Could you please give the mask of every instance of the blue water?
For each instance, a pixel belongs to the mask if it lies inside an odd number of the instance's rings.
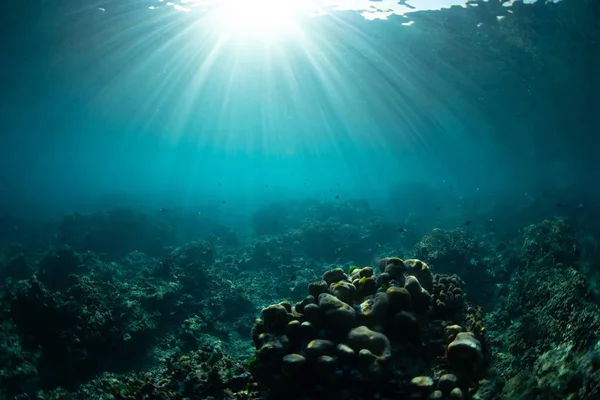
[[[551,43],[562,34],[545,32],[543,23],[529,24],[526,19],[546,13],[550,19],[564,14],[563,28],[572,30],[572,18],[579,18],[581,39],[593,21],[568,2],[553,4],[486,4],[460,7],[398,16],[363,11],[395,9],[383,1],[319,4],[320,17],[297,12],[279,25],[248,23],[243,16],[227,24],[227,13],[214,17],[220,3],[177,3],[130,1],[98,1],[82,4],[64,1],[36,4],[10,3],[10,12],[2,16],[2,70],[0,104],[0,186],[4,211],[24,215],[49,215],[126,205],[140,209],[217,207],[224,221],[240,221],[270,201],[311,197],[324,200],[363,198],[380,207],[390,207],[390,188],[399,182],[418,181],[440,190],[452,186],[452,196],[524,196],[541,188],[574,185],[588,189],[598,162],[591,147],[599,81],[593,67],[599,58],[592,41]],[[414,2],[418,8],[433,9],[445,3]],[[413,11],[399,6],[397,12]]]

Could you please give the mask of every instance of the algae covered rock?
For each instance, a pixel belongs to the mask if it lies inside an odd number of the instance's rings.
[[[352,283],[345,281],[341,281],[339,282],[335,282],[330,285],[328,290],[330,294],[331,294],[343,302],[350,304],[353,302],[355,293],[357,289]]]
[[[333,283],[339,282],[343,280],[347,280],[349,276],[347,276],[342,268],[335,268],[324,273],[323,277],[323,281],[324,281],[328,284],[326,285],[330,285]]]
[[[319,281],[309,283],[308,292],[309,290],[309,295],[313,297],[314,299],[318,299],[320,295],[320,294],[328,292],[328,288],[329,286],[327,282],[323,280]]]
[[[272,332],[283,332],[286,326],[292,318],[287,309],[281,304],[274,304],[276,305],[271,305],[263,309],[261,313],[262,313],[263,319],[266,329]]]
[[[324,322],[326,326],[334,330],[347,331],[355,325],[356,321],[356,312],[352,307],[332,295],[324,293],[319,296],[319,307],[324,318]]]
[[[413,276],[417,278],[422,287],[430,293],[432,292],[433,288],[433,276],[427,264],[420,260],[414,259],[410,259],[405,261],[405,266],[408,270],[407,275]]]
[[[427,376],[419,376],[412,379],[410,383],[411,389],[411,399],[427,399],[434,389],[435,383],[431,377]]]

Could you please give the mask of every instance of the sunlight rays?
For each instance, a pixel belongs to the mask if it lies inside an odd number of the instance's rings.
[[[179,2],[159,1],[150,9],[142,11],[113,0],[100,8],[81,12],[89,21],[82,19],[68,36],[71,40],[93,25],[91,40],[77,44],[76,57],[70,60],[80,71],[85,70],[96,88],[93,106],[98,115],[125,120],[141,135],[150,134],[197,145],[248,153],[259,152],[292,155],[337,149],[349,143],[371,148],[385,148],[390,139],[409,147],[422,142],[417,109],[431,115],[425,123],[433,125],[444,115],[451,113],[454,104],[464,100],[441,75],[464,80],[460,72],[421,49],[404,47],[401,42],[386,42],[366,29],[356,14],[334,11],[338,9],[370,10],[374,7],[387,10],[389,2],[363,2],[355,0],[345,3],[335,0],[186,0]],[[88,54],[91,60],[84,64],[85,57],[78,54]],[[421,2],[432,7],[434,0]]]
[[[257,0],[253,1],[243,0],[222,0],[215,8],[211,16],[218,29],[222,29],[226,34],[254,35],[276,39],[278,36],[301,33],[299,19],[314,12],[312,4],[306,0]]]

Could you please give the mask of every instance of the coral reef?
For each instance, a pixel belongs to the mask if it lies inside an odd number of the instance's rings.
[[[259,394],[252,391],[253,383],[250,375],[246,370],[246,365],[229,357],[219,346],[204,344],[198,349],[183,355],[169,357],[161,367],[153,368],[145,372],[131,372],[119,375],[111,373],[103,373],[94,379],[82,385],[75,391],[70,392],[60,388],[45,392],[43,399],[82,400],[93,398],[133,400],[142,398],[147,399],[169,399],[173,400],[194,399],[239,399],[258,398]],[[19,396],[15,399],[30,399],[26,396]]]
[[[183,246],[176,248],[160,262],[139,253],[130,253],[127,263],[120,265],[101,261],[91,253],[77,253],[69,247],[50,250],[39,257],[38,271],[26,279],[11,281],[0,291],[3,323],[0,327],[0,333],[4,339],[0,344],[2,368],[0,383],[2,390],[11,395],[34,392],[39,389],[60,386],[68,390],[73,390],[102,371],[120,373],[152,364],[153,353],[160,353],[162,359],[178,352],[194,349],[208,337],[220,337],[234,343],[235,332],[242,331],[246,336],[251,320],[245,321],[243,316],[252,314],[256,310],[240,290],[224,290],[227,273],[214,274],[212,268],[216,253],[208,242],[190,242]],[[227,324],[240,324],[237,328],[227,329]]]
[[[310,284],[307,297],[293,306],[285,301],[262,309],[262,318],[256,321],[252,333],[256,351],[256,363],[253,371],[260,384],[269,391],[271,398],[329,398],[333,399],[356,398],[430,398],[456,398],[460,395],[466,398],[478,388],[478,381],[485,370],[485,331],[481,324],[481,315],[461,297],[458,278],[433,275],[426,264],[419,260],[402,260],[398,258],[388,258],[378,261],[379,274],[370,267],[355,268],[347,274],[341,267],[326,271],[321,280]]]
[[[482,388],[481,397],[488,399],[504,398],[517,399],[600,399],[600,349],[598,345],[600,320],[600,310],[592,297],[585,278],[578,269],[578,245],[574,238],[572,229],[564,219],[556,218],[526,227],[522,239],[520,268],[508,286],[506,295],[491,314],[486,319],[491,333],[488,337],[492,351],[491,373]]]
[[[120,258],[109,262],[106,254],[90,252],[79,242],[77,246],[35,247],[7,243],[0,251],[0,399],[168,398],[173,399],[308,399],[479,399],[484,400],[549,398],[594,400],[600,397],[599,313],[588,274],[581,269],[583,255],[591,257],[584,265],[589,272],[598,258],[594,240],[588,238],[584,249],[576,229],[563,218],[550,219],[507,233],[459,229],[430,231],[411,251],[395,228],[390,236],[379,235],[390,227],[366,208],[351,212],[353,202],[323,204],[290,205],[310,215],[333,216],[320,220],[287,216],[285,221],[294,227],[239,241],[233,231],[221,226],[205,227],[205,235],[162,247],[149,255],[137,249],[138,243],[130,242],[119,250]],[[349,242],[349,247],[311,247],[313,229],[324,229],[318,238],[334,246]],[[344,256],[363,258],[381,255],[371,266],[360,267]],[[483,314],[479,299],[483,299],[490,312]],[[95,226],[81,226],[84,231],[97,231]],[[385,256],[400,253],[403,258]]]
[[[452,230],[434,229],[417,243],[413,250],[413,256],[425,261],[437,271],[448,274],[457,274],[464,280],[463,289],[468,292],[471,300],[485,307],[492,307],[490,293],[494,293],[497,284],[505,282],[508,278],[507,266],[511,260],[508,255],[502,254],[502,250],[506,250],[506,244],[502,247],[493,243],[498,239],[493,235],[488,235],[484,241],[477,241],[475,235],[462,228],[450,229]],[[499,254],[506,257],[501,260]]]

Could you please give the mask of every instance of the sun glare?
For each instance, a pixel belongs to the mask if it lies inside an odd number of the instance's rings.
[[[300,18],[311,13],[310,3],[305,0],[223,0],[217,8],[216,13],[218,27],[231,33],[238,33],[244,35],[248,35],[275,36],[285,34],[300,32]]]

